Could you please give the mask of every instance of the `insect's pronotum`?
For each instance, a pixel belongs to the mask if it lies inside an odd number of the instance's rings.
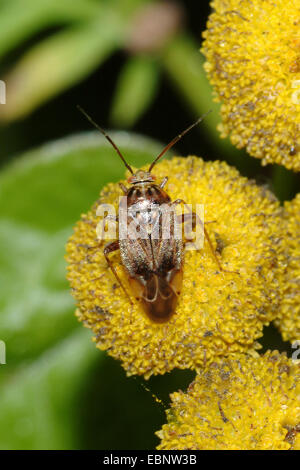
[[[197,223],[201,224],[211,251],[220,270],[224,271],[217,257],[205,226],[196,213],[192,212],[178,215],[171,210],[169,238],[151,237],[151,227],[161,223],[162,213],[162,206],[172,208],[178,205],[186,205],[183,199],[172,200],[164,189],[168,179],[167,175],[159,184],[155,183],[156,177],[150,172],[163,155],[188,132],[203,120],[205,115],[200,118],[193,124],[172,140],[153,161],[147,171],[139,170],[134,173],[131,167],[126,161],[117,146],[103,129],[99,127],[83,109],[78,107],[86,117],[106,138],[114,148],[131,174],[128,180],[129,188],[120,183],[120,186],[124,194],[119,205],[119,209],[126,207],[126,219],[128,227],[133,221],[132,210],[139,215],[139,222],[143,232],[147,232],[147,237],[133,239],[129,238],[120,238],[107,244],[104,248],[104,255],[111,270],[132,305],[131,298],[116,271],[109,257],[110,253],[120,250],[122,264],[127,272],[132,290],[136,299],[141,302],[144,311],[150,320],[156,323],[166,323],[175,312],[182,285],[185,241],[174,236],[174,223],[183,223],[189,221],[194,229]],[[149,211],[153,216],[150,224],[148,215]],[[119,222],[117,215],[114,221]]]

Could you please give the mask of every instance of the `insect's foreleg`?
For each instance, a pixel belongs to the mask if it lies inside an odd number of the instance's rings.
[[[125,294],[129,300],[130,304],[132,304],[132,302],[129,295],[117,273],[110,259],[109,258],[109,254],[115,251],[119,250],[119,241],[117,240],[118,241],[111,242],[107,244],[104,248],[103,252],[108,265],[109,266],[111,270]]]
[[[125,195],[127,195],[128,191],[128,189],[123,183],[119,183],[119,187],[120,187],[124,194]]]

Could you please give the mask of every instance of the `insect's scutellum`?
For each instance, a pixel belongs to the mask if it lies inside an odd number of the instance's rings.
[[[121,261],[129,277],[129,282],[135,298],[140,301],[144,311],[149,319],[156,323],[166,323],[175,313],[178,298],[180,294],[182,285],[184,254],[184,242],[174,236],[174,222],[183,223],[188,220],[192,221],[193,228],[198,223],[202,224],[207,241],[220,270],[223,270],[214,250],[208,234],[202,222],[196,214],[192,212],[178,216],[173,212],[173,217],[170,221],[170,235],[168,239],[151,237],[151,232],[146,229],[149,238],[138,238],[134,240],[126,238],[119,239],[107,244],[104,248],[104,255],[108,264],[131,304],[131,298],[121,281],[109,257],[110,253],[120,249]],[[186,203],[182,199],[172,200],[163,188],[168,180],[167,175],[160,184],[155,184],[155,177],[151,172],[156,163],[186,134],[204,119],[208,112],[171,141],[153,161],[149,167],[148,171],[139,170],[134,173],[117,146],[105,131],[95,123],[91,117],[79,106],[77,107],[93,125],[101,132],[114,148],[126,167],[132,173],[128,181],[130,188],[121,185],[124,195],[121,199],[119,209],[125,206],[128,227],[133,221],[130,209],[135,206],[140,206],[145,213],[151,211],[153,207],[157,207],[156,213],[156,220],[151,221],[152,225],[161,224],[161,208],[164,204],[170,207]],[[141,218],[141,225],[146,223]]]

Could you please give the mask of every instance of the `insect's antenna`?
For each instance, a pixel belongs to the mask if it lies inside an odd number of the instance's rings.
[[[195,122],[186,129],[181,133],[174,138],[162,151],[155,159],[150,166],[148,172],[149,170],[150,173],[154,166],[161,157],[171,148],[186,134],[192,129],[200,123],[212,110],[209,110],[208,112],[203,115]]]
[[[80,107],[82,106],[77,105],[77,109],[82,113],[93,126],[101,132],[110,143],[116,151],[125,165],[128,170],[129,170],[131,174],[135,174],[134,173],[132,169],[125,159],[117,146],[106,132],[99,125],[95,123],[91,117]]]

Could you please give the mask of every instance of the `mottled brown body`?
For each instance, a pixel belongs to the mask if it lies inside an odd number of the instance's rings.
[[[140,301],[144,311],[150,320],[156,323],[165,323],[171,318],[175,311],[182,284],[184,255],[184,243],[180,237],[175,237],[175,222],[182,223],[189,219],[195,225],[197,218],[196,214],[190,213],[185,216],[177,216],[174,211],[170,210],[168,219],[169,229],[168,237],[161,236],[164,222],[163,215],[163,207],[167,207],[167,210],[178,204],[186,204],[180,199],[172,202],[169,196],[163,189],[169,178],[164,178],[160,185],[154,184],[155,176],[151,174],[151,170],[160,158],[178,141],[204,118],[202,117],[171,141],[154,160],[147,171],[139,170],[135,173],[126,161],[117,146],[105,132],[79,106],[80,110],[95,127],[102,133],[115,149],[132,176],[127,180],[131,186],[127,188],[121,184],[124,195],[120,202],[119,209],[119,234],[120,232],[120,223],[124,225],[124,220],[128,231],[125,237],[119,235],[119,239],[106,245],[104,249],[104,255],[109,266],[124,292],[132,303],[130,297],[120,279],[109,257],[110,253],[120,249],[122,263],[128,274],[131,287],[136,299]],[[138,224],[140,231],[138,237],[133,235]],[[156,236],[153,236],[153,231],[156,226]]]
[[[134,184],[120,202],[120,211],[122,211],[122,204],[127,204],[127,222],[129,226],[136,221],[141,228],[143,238],[134,239],[130,238],[130,229],[127,238],[119,240],[119,244],[122,262],[128,273],[131,286],[136,298],[140,301],[145,312],[152,321],[160,323],[168,321],[175,311],[178,297],[180,293],[182,281],[183,249],[182,239],[176,239],[174,235],[174,214],[170,211],[170,237],[166,239],[151,236],[153,227],[162,227],[163,212],[161,208],[171,207],[172,203],[167,193],[163,190],[162,186],[158,186],[147,180]],[[138,177],[149,178],[149,174],[140,171]],[[150,221],[147,217],[150,213],[152,217]],[[132,213],[137,215],[133,217]]]

